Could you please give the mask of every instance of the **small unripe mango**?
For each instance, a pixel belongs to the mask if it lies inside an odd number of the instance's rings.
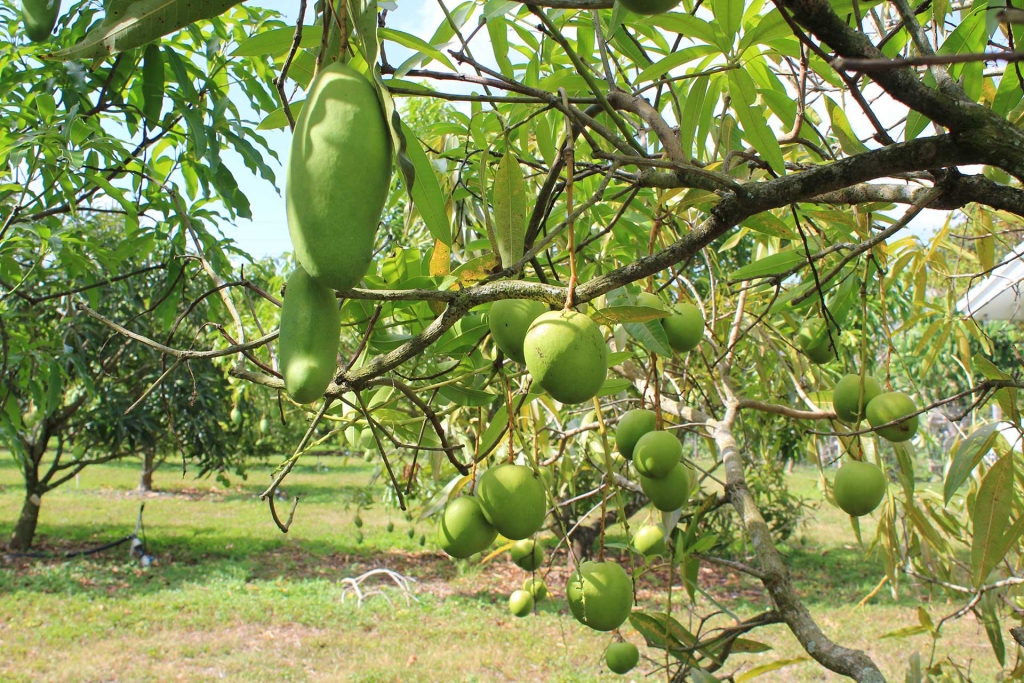
[[[686,353],[697,347],[703,338],[705,323],[703,314],[698,306],[688,303],[681,303],[674,306],[674,313],[661,321],[663,325],[671,348],[678,353]]]
[[[520,618],[528,616],[532,612],[534,605],[534,599],[532,594],[525,590],[516,590],[510,595],[508,603],[511,613],[515,616]]]
[[[300,265],[288,279],[282,308],[279,343],[280,366],[286,389],[292,399],[301,404],[311,403],[322,396],[330,384],[337,369],[337,356],[340,338],[341,315],[334,292],[313,280]]]
[[[658,430],[643,435],[638,441],[633,452],[633,461],[638,472],[643,476],[655,479],[665,478],[680,462],[682,455],[682,445],[678,438],[671,432]]]
[[[917,411],[917,406],[909,396],[901,392],[888,392],[879,394],[868,403],[866,412],[869,423],[875,428],[897,419],[910,415],[911,416],[891,426],[877,429],[877,433],[888,440],[894,442],[902,442],[910,440],[917,432],[919,421],[918,415],[911,415]]]
[[[630,614],[633,604],[633,581],[621,566],[613,562],[584,562],[570,577],[566,586],[566,594],[571,612],[577,620],[595,630],[602,631],[611,631],[622,625]]]
[[[466,558],[485,549],[491,545],[497,536],[497,532],[484,516],[476,498],[463,496],[449,502],[442,514],[439,526],[439,542],[441,547],[448,555],[458,558]]]
[[[633,453],[638,440],[648,433],[654,431],[656,424],[656,416],[653,411],[644,409],[634,409],[623,414],[618,423],[615,435],[617,451],[628,460],[633,458]]]
[[[571,311],[558,311],[541,314],[531,325],[524,340],[524,354],[527,367],[532,378],[555,399],[566,404],[581,403],[595,397],[606,379],[608,349],[600,329],[588,316]]]
[[[637,647],[631,643],[625,642],[617,642],[609,646],[606,652],[606,663],[611,671],[618,674],[626,674],[636,666],[639,661],[639,651]]]
[[[887,486],[885,476],[881,469],[871,463],[847,459],[837,473],[833,485],[833,495],[839,507],[852,516],[860,516],[868,514],[876,508],[884,497]]]
[[[544,303],[538,301],[510,299],[493,302],[489,312],[489,327],[493,340],[500,350],[509,358],[521,364],[525,363],[523,348],[525,336],[530,326],[536,318],[549,310]]]
[[[476,488],[476,496],[484,516],[497,531],[510,540],[521,540],[530,537],[541,528],[547,511],[545,492],[542,484],[530,468],[518,465],[502,465],[488,470],[481,475]]]
[[[840,379],[833,392],[833,406],[838,418],[842,421],[855,424],[864,419],[867,404],[882,392],[881,386],[877,380],[870,376],[864,376],[862,381],[860,374],[849,374]]]
[[[660,479],[655,479],[643,476],[639,477],[641,487],[656,509],[667,512],[676,510],[684,506],[689,499],[691,491],[690,477],[686,465],[679,463],[671,471],[667,477]]]

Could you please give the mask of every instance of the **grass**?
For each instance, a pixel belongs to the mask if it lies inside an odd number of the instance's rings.
[[[290,534],[281,535],[256,497],[267,470],[255,465],[252,477],[227,489],[211,481],[184,479],[169,466],[157,471],[158,494],[135,495],[138,472],[134,462],[87,468],[78,480],[43,497],[38,547],[52,551],[91,547],[133,532],[140,502],[145,502],[145,540],[158,562],[145,571],[127,557],[127,545],[82,559],[10,559],[0,567],[0,681],[351,681],[359,683],[454,681],[559,681],[644,680],[652,661],[621,678],[602,667],[602,652],[612,637],[587,630],[569,617],[563,601],[564,571],[559,565],[547,579],[554,596],[527,619],[515,619],[507,612],[506,596],[520,584],[525,574],[503,558],[485,566],[448,560],[433,547],[429,523],[409,524],[399,512],[375,507],[362,511],[364,543],[355,543],[354,503],[380,488],[367,486],[373,469],[361,461],[303,460],[285,484],[289,494],[302,497]],[[823,505],[785,548],[798,590],[826,633],[846,645],[867,650],[892,680],[901,680],[908,657],[919,650],[926,658],[932,642],[924,637],[879,640],[881,634],[916,623],[919,603],[936,618],[955,610],[953,605],[925,602],[902,586],[898,600],[883,589],[862,608],[854,607],[884,575],[878,558],[865,557],[841,513]],[[746,617],[769,607],[762,589],[748,579],[704,566],[701,571],[697,611],[710,612],[712,598]],[[982,629],[972,618],[949,625],[938,651],[971,666],[978,680],[993,680],[997,666]],[[417,579],[414,602],[390,588],[358,605],[340,580],[385,566]],[[729,659],[730,667],[748,667],[805,654],[784,626],[773,626],[750,636],[775,648],[770,652]],[[11,529],[22,504],[18,473],[8,456],[0,454],[0,528]],[[836,681],[840,679],[810,662],[763,675],[763,681]],[[663,608],[666,574],[657,572],[640,582],[640,599],[647,608]],[[814,471],[797,469],[792,487],[817,499]],[[685,593],[675,590],[673,610],[684,623],[689,623]],[[626,626],[624,636],[640,646],[643,638]],[[863,536],[869,540],[875,529],[865,522]],[[653,658],[664,657],[656,650],[640,649]]]

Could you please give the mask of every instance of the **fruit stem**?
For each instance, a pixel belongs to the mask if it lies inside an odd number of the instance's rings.
[[[570,271],[570,276],[564,310],[569,311],[573,307],[576,283],[578,279],[575,250],[575,235],[573,211],[574,167],[575,138],[571,119],[567,115],[566,124],[566,141],[564,151],[567,176],[566,191],[566,202],[568,241],[567,247]],[[569,111],[569,102],[565,87],[558,89],[566,110]]]

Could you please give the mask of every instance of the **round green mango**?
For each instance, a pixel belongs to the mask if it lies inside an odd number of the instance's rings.
[[[689,499],[691,490],[690,478],[685,464],[679,462],[666,477],[661,479],[654,479],[640,475],[639,479],[643,492],[651,501],[655,508],[662,511],[669,512],[679,509],[685,505]]]
[[[847,459],[836,474],[833,485],[834,498],[841,509],[851,516],[863,516],[873,511],[883,499],[887,488],[887,482],[883,471],[872,463]]]
[[[699,307],[689,303],[679,303],[674,308],[674,314],[661,320],[671,348],[678,353],[686,353],[697,347],[703,338],[705,325],[705,319]]]
[[[643,476],[654,479],[664,479],[679,464],[682,457],[682,445],[676,435],[670,432],[658,430],[646,433],[638,440],[633,451],[633,462],[638,472]]]
[[[391,137],[377,93],[366,77],[342,62],[336,62],[323,69],[312,84],[293,133],[286,182],[286,206],[289,230],[297,261],[324,287],[345,290],[355,286],[366,273],[372,259],[375,237],[389,189],[392,171],[392,150]]]
[[[532,378],[554,398],[564,404],[574,404],[588,401],[598,394],[606,378],[608,349],[599,326],[585,315],[571,311],[557,311],[541,314],[531,325],[524,340],[524,354],[527,367]]]
[[[805,322],[798,332],[797,338],[798,346],[811,361],[816,364],[824,364],[838,358],[831,345],[831,341],[838,341],[834,330],[830,342],[825,320],[821,318],[812,318]]]
[[[60,13],[61,0],[22,0],[22,17],[25,35],[33,42],[40,42],[48,39],[54,28]]]
[[[632,459],[635,447],[640,438],[646,434],[655,430],[656,422],[656,415],[654,411],[643,409],[634,409],[623,414],[618,423],[615,435],[617,451],[627,459]]]
[[[643,15],[654,15],[664,13],[670,11],[679,4],[679,0],[619,0],[620,4],[632,12]]]
[[[531,323],[539,316],[547,311],[548,307],[544,303],[537,301],[517,299],[508,299],[494,302],[490,308],[489,317],[489,327],[493,340],[500,350],[509,358],[521,364],[525,363],[523,352],[524,339]]]
[[[359,437],[359,446],[365,451],[371,451],[375,446],[375,438],[374,440],[372,429],[368,427],[362,430]]]
[[[866,411],[867,419],[873,428],[912,414],[917,411],[917,406],[909,396],[901,392],[886,392],[878,395],[868,403]],[[910,440],[917,432],[919,421],[918,415],[913,415],[894,425],[876,430],[879,435],[893,442],[902,442]]]
[[[616,642],[608,647],[605,657],[608,668],[616,674],[626,674],[636,666],[639,661],[639,650],[634,644],[627,642]]]
[[[866,376],[862,379],[859,374],[849,374],[838,380],[833,393],[833,406],[838,418],[844,422],[856,424],[865,418],[866,405],[883,392],[881,386],[877,380],[870,376]]]
[[[439,546],[450,556],[458,558],[467,558],[489,547],[495,540],[497,532],[484,516],[476,497],[461,496],[449,502],[443,511],[439,526]]]
[[[288,279],[281,314],[279,345],[280,366],[287,392],[293,400],[300,404],[310,403],[322,397],[337,371],[337,357],[340,338],[341,316],[338,303],[333,292],[315,281],[300,265]]]
[[[259,430],[261,434],[266,434],[270,429],[270,423],[269,419],[264,417],[260,419],[259,426]]]
[[[232,423],[236,426],[240,426],[243,421],[243,415],[241,411],[237,408],[233,408],[230,412],[230,419]]]
[[[666,307],[664,303],[656,294],[649,292],[642,292],[637,295],[636,300],[637,307],[638,306],[653,308],[660,310],[665,310]]]
[[[533,539],[524,539],[515,542],[510,551],[511,558],[514,563],[521,568],[527,571],[532,571],[542,565],[544,560],[544,551],[543,547]]]
[[[529,591],[523,590],[516,590],[510,595],[508,603],[511,613],[515,616],[520,618],[528,616],[532,612],[534,605],[534,597]]]
[[[548,589],[543,579],[536,577],[528,577],[523,584],[523,590],[527,591],[533,596],[535,603],[543,601],[548,595]]]
[[[638,529],[632,540],[632,545],[635,550],[646,557],[650,557],[658,555],[667,555],[667,547],[664,537],[664,530],[659,526],[651,524],[646,524]]]
[[[530,537],[541,528],[547,511],[546,497],[543,485],[530,468],[524,466],[507,464],[486,470],[480,477],[476,489],[476,496],[484,516],[497,531],[510,540],[521,540]]]
[[[570,576],[566,586],[566,595],[571,612],[578,621],[594,630],[603,631],[611,631],[622,625],[630,614],[633,604],[633,581],[624,569],[614,562],[597,562],[589,561],[581,564],[577,570]]]

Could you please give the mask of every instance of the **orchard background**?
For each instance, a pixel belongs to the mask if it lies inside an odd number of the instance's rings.
[[[1020,10],[986,3],[818,0],[684,2],[648,16],[609,0],[276,3],[125,0],[0,3],[0,426],[0,522],[12,531],[0,570],[0,674],[7,680],[612,680],[603,654],[617,640],[638,645],[642,659],[625,679],[935,681],[1021,679],[1022,570],[1021,339],[1019,324],[972,317],[971,288],[1020,259],[1024,209],[1024,81],[1016,48]],[[285,390],[277,337],[283,284],[293,271],[283,198],[291,133],[315,75],[340,60],[373,83],[395,155],[369,268],[358,287],[337,292],[342,322],[335,378],[315,403],[296,404]],[[606,376],[594,399],[562,404],[494,343],[492,307],[516,299],[588,317],[607,345]],[[543,560],[528,572],[511,563],[504,538],[464,560],[440,552],[436,529],[448,503],[475,494],[478,477],[509,461],[530,469],[544,491]],[[621,456],[615,434],[623,414],[651,408],[659,429],[675,436],[695,485],[682,508],[652,508],[635,462]],[[633,578],[633,613],[614,634],[578,624],[565,601],[570,572],[583,561],[615,562]],[[894,440],[891,423],[839,419],[832,392],[844,375],[877,378],[881,391],[906,393],[919,425],[911,440]],[[870,463],[883,473],[877,508],[851,518],[832,487],[840,464]],[[705,323],[698,346],[680,353],[663,322],[685,305],[697,306]],[[550,594],[517,619],[505,600],[527,580],[540,578]],[[323,199],[360,176],[358,164],[314,181]],[[663,533],[660,552],[636,553],[634,534],[653,525]]]

